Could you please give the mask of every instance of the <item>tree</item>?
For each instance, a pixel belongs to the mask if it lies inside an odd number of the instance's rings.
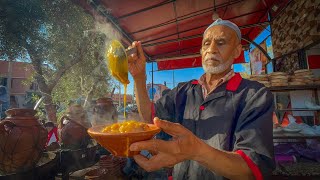
[[[99,61],[93,60],[89,58],[85,58],[85,59],[74,66],[70,68],[69,72],[62,77],[57,85],[54,89],[53,96],[55,101],[60,102],[67,105],[70,99],[75,99],[81,97],[85,98],[86,102],[91,102],[92,98],[96,98],[104,96],[111,91],[112,87],[112,83],[111,78],[103,61],[105,59],[100,59]],[[92,50],[87,51],[98,54],[97,49],[104,46],[101,44],[96,44],[96,46],[91,46]],[[103,41],[100,42],[103,43]]]
[[[103,42],[106,37],[98,33],[89,33],[90,35],[84,36],[85,32],[94,29],[94,20],[92,16],[84,12],[83,9],[77,6],[70,1],[60,0],[17,0],[13,1],[7,0],[2,0],[0,3],[0,11],[2,15],[0,21],[0,51],[2,56],[14,59],[15,58],[22,57],[30,61],[35,71],[35,79],[43,96],[45,97],[44,102],[47,115],[50,121],[56,121],[56,109],[52,95],[54,91],[58,94],[59,89],[55,88],[63,76],[67,73],[81,72],[82,69],[87,69],[84,71],[89,71],[99,60],[99,64],[103,58],[101,48],[103,48]],[[64,85],[72,84],[80,78],[72,79],[72,75],[68,75],[65,80]],[[79,63],[78,69],[72,67]],[[109,77],[105,71],[103,75]],[[59,87],[63,86],[63,79]],[[90,83],[93,79],[85,81]],[[85,79],[83,74],[80,79]],[[57,101],[62,99],[57,96]],[[80,63],[89,63],[85,64],[80,65]],[[66,86],[63,90],[67,90]]]

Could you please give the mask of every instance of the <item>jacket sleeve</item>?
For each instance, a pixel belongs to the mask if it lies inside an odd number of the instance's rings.
[[[154,110],[154,116],[159,118],[163,120],[166,120],[171,122],[175,122],[175,96],[177,89],[178,88],[174,88],[165,95],[160,98],[159,100],[154,103],[154,107],[153,112]],[[156,135],[157,140],[158,139],[168,140],[172,137],[166,133],[162,131],[160,133]]]
[[[165,120],[176,123],[179,123],[179,119],[180,119],[182,115],[181,112],[183,111],[185,104],[186,96],[186,92],[190,87],[191,80],[188,84],[188,82],[179,83],[178,86],[173,89],[163,96],[157,101],[155,102],[154,107],[154,114],[155,116],[161,118],[159,119]],[[161,138],[162,139],[167,140],[171,138],[171,136],[163,132],[162,132],[157,135],[157,138]]]
[[[161,118],[159,119],[167,120],[171,122],[178,123],[180,118],[182,118],[182,114],[180,114],[184,111],[187,95],[187,91],[190,90],[191,86],[191,81],[187,82],[184,82],[180,83],[173,89],[159,99],[159,100],[155,102],[154,106],[155,112],[155,116]]]
[[[173,89],[165,95],[161,97],[158,101],[155,102],[154,106],[155,116],[161,118],[159,119],[167,120],[173,122],[174,122],[175,116],[175,93],[176,89]]]
[[[274,160],[273,143],[273,127],[272,114],[274,110],[273,96],[271,92],[264,87],[263,87],[253,93],[248,93],[247,96],[249,97],[245,104],[243,109],[239,116],[235,130],[235,138],[234,151],[241,155],[248,165],[257,179],[261,179],[266,178],[271,175],[273,170],[275,166]]]

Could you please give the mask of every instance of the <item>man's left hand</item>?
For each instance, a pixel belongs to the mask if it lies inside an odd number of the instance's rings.
[[[190,131],[182,126],[181,124],[168,122],[169,121],[161,120],[157,116],[154,120],[154,124],[173,137],[171,141],[166,141],[155,139],[134,143],[130,147],[130,151],[136,151],[147,150],[155,154],[149,159],[144,156],[140,155],[134,156],[135,161],[143,168],[148,171],[154,171],[159,169],[163,167],[170,167],[176,164],[185,160],[192,159],[198,155],[199,150],[204,142],[198,138]]]

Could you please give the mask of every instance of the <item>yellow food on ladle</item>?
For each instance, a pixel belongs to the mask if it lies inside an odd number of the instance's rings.
[[[125,49],[120,42],[116,40],[112,40],[106,52],[106,56],[108,68],[112,76],[122,83],[124,86],[124,118],[126,118],[126,98],[127,84],[129,84],[130,83],[128,79],[128,60],[127,55]]]
[[[128,59],[124,48],[120,42],[116,40],[112,40],[112,41],[107,51],[106,57],[107,57],[109,71],[111,72],[111,75],[121,82],[124,86],[125,85],[129,84],[128,75]]]

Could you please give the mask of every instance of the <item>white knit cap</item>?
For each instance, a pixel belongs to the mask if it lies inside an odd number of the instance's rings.
[[[206,30],[204,31],[204,35],[208,29],[214,26],[219,25],[227,26],[228,27],[235,31],[240,41],[241,39],[241,32],[238,26],[234,23],[228,20],[223,20],[220,18],[216,20],[211,24],[210,24]]]

